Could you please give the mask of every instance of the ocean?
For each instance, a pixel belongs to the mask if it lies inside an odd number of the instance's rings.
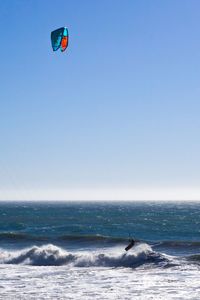
[[[200,202],[75,202],[0,202],[0,299],[125,299],[200,299]],[[125,249],[132,237],[136,240],[135,246],[126,253]]]

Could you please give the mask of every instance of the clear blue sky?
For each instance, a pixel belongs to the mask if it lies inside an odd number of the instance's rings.
[[[200,181],[200,11],[200,2],[196,0],[154,0],[150,1],[134,0],[100,0],[73,0],[8,0],[0,2],[0,31],[1,41],[0,58],[1,62],[0,115],[0,190],[8,192],[17,189],[29,191],[34,199],[34,190],[95,188],[99,189],[134,188],[197,188]],[[68,26],[70,36],[68,50],[63,53],[51,51],[50,32],[62,26]],[[0,198],[5,198],[5,194],[1,194]]]

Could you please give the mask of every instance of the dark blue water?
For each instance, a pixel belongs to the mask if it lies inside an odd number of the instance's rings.
[[[0,244],[9,240],[16,243],[23,240],[49,240],[53,239],[58,240],[77,240],[85,237],[89,240],[100,240],[107,236],[107,240],[118,239],[124,241],[133,235],[136,239],[152,243],[168,241],[179,242],[187,242],[200,243],[200,203],[191,203],[140,202],[70,202],[66,203],[62,202],[53,202],[49,203],[45,202],[28,202],[24,203],[20,202],[0,202]]]

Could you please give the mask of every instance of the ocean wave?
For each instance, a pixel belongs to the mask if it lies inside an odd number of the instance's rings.
[[[126,242],[130,239],[121,237],[115,237],[100,235],[97,234],[97,235],[63,235],[57,238],[61,240],[72,241],[78,241],[99,242],[104,242],[119,243]]]
[[[1,233],[0,234],[0,241],[7,240],[14,241],[21,241],[19,240],[28,241],[49,241],[49,242],[57,240],[64,241],[68,241],[87,242],[93,242],[118,243],[126,243],[128,240],[128,238],[118,237],[113,237],[101,235],[70,235],[52,236],[32,235],[27,233],[13,232],[3,232]],[[135,240],[138,241],[140,240]]]
[[[38,241],[36,240],[41,241],[47,240],[50,238],[43,236],[36,236],[24,233],[7,232],[2,232],[4,233],[0,233],[0,241],[9,240],[14,242],[23,240],[24,241],[28,241],[32,240],[33,241]]]
[[[61,248],[51,244],[40,246],[35,246],[18,251],[6,251],[2,249],[0,251],[0,264],[20,264],[38,266],[58,266],[67,265],[77,267],[124,267],[135,268],[141,265],[148,263],[153,263],[157,265],[167,266],[170,262],[167,256],[154,252],[149,245],[145,244],[140,244],[130,251],[125,254],[123,248],[119,249],[120,248],[109,249],[109,251],[105,251],[104,253],[96,251],[74,252],[69,252]]]
[[[159,247],[172,248],[194,248],[198,247],[199,249],[200,245],[200,241],[184,241],[179,240],[175,241],[162,241],[154,244],[155,247]]]
[[[194,254],[186,257],[187,259],[187,260],[196,262],[200,264],[200,254]]]
[[[58,235],[53,236],[43,235],[35,235],[27,233],[19,232],[2,232],[0,235],[0,242],[6,242],[17,243],[26,242],[30,244],[41,244],[41,242],[51,243],[56,244],[63,244],[63,246],[71,243],[83,245],[82,244],[93,246],[93,245],[98,246],[122,245],[126,246],[130,239],[126,237],[114,237],[97,234],[91,235],[64,235],[56,236]],[[152,248],[157,250],[166,249],[195,249],[200,247],[200,241],[187,241],[175,240],[167,241],[152,242],[136,239],[136,243],[143,243],[150,244]]]

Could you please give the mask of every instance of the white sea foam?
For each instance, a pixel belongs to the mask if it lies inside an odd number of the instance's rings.
[[[80,299],[88,300],[92,299],[102,300],[137,299],[141,300],[160,299],[166,300],[177,299],[181,300],[186,299],[197,299],[200,293],[199,280],[199,266],[195,265],[183,264],[172,266],[173,259],[165,255],[154,252],[148,244],[140,244],[126,253],[123,248],[117,247],[104,249],[100,248],[95,251],[79,251],[69,252],[62,248],[49,244],[40,247],[36,246],[17,251],[7,251],[4,249],[0,249],[0,299],[5,300],[20,300],[35,299],[39,300],[56,299],[69,299],[73,300]]]
[[[126,268],[94,267],[88,267],[82,268],[71,266],[47,266],[11,265],[0,265],[0,299],[5,300],[36,300],[45,300],[49,299],[74,300],[80,299],[89,300],[119,300],[123,299],[128,300],[132,299],[141,300],[166,300],[177,299],[182,300],[191,299],[195,300],[199,299],[200,290],[199,281],[199,269],[195,266],[191,266],[167,268],[151,268],[145,269],[143,266],[136,269]]]
[[[153,252],[150,246],[146,244],[141,244],[137,246],[129,252],[125,252],[123,248],[112,248],[104,250],[89,251],[69,252],[61,248],[51,244],[40,246],[35,246],[18,251],[12,251],[0,250],[0,264],[22,264],[26,265],[49,266],[55,266],[68,265],[78,267],[89,267],[93,266],[106,267],[129,267],[133,268],[146,263],[147,262],[157,262],[162,261],[166,259],[160,255]]]

